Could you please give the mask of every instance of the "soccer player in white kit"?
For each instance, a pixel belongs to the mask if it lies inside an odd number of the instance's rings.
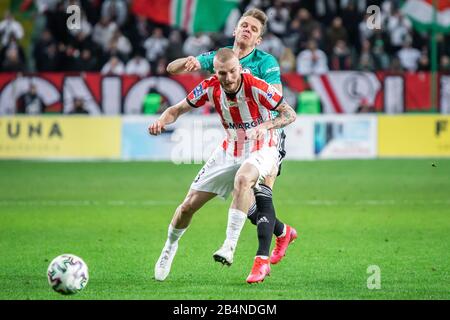
[[[193,214],[207,202],[218,195],[225,199],[231,191],[234,197],[229,210],[225,242],[214,255],[216,261],[231,265],[239,236],[246,219],[248,210],[251,203],[253,190],[264,177],[278,170],[278,153],[277,144],[280,133],[276,129],[284,127],[295,120],[296,114],[275,88],[264,81],[249,74],[243,73],[237,57],[231,49],[223,48],[218,51],[214,59],[215,75],[199,84],[184,100],[166,110],[156,122],[149,126],[149,134],[158,135],[163,131],[166,125],[175,122],[180,115],[203,105],[208,101],[213,104],[227,133],[223,143],[217,148],[196,177],[185,199],[176,210],[168,231],[168,238],[155,267],[155,279],[162,281],[168,276],[178,245],[178,241],[189,225]],[[249,277],[253,276],[263,279],[270,271],[269,260],[255,259],[255,264]],[[275,118],[271,111],[275,110],[279,113]]]

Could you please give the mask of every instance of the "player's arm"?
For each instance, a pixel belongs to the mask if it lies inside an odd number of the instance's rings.
[[[201,69],[201,65],[197,58],[193,56],[188,56],[188,57],[176,59],[170,63],[169,64],[166,69],[169,74],[174,74],[172,75],[188,72],[192,72],[197,71]]]
[[[282,101],[279,106],[275,109],[278,113],[277,117],[269,121],[267,121],[261,124],[263,128],[268,130],[273,129],[277,129],[282,128],[288,125],[296,120],[296,113],[293,109],[288,103],[283,100]]]
[[[280,93],[282,96],[283,91],[282,88],[282,84],[272,84],[272,86],[276,88]]]
[[[183,100],[176,104],[168,108],[161,114],[160,118],[148,127],[148,130],[150,134],[155,136],[161,134],[165,130],[165,126],[169,124],[174,123],[182,114],[186,113],[192,109],[192,106],[188,103],[187,99],[183,99]]]

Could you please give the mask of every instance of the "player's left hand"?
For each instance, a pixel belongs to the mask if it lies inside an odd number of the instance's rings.
[[[248,131],[247,132],[247,138],[250,140],[259,140],[263,139],[267,132],[267,129],[261,125],[257,127]]]

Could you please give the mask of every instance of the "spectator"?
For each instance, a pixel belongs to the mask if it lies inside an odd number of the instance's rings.
[[[125,67],[122,61],[116,56],[112,56],[109,60],[103,67],[101,71],[101,74],[106,75],[123,75],[125,71]]]
[[[111,40],[114,35],[114,34],[118,28],[117,24],[109,19],[108,17],[102,17],[100,21],[95,25],[92,37],[93,41],[97,44],[105,51],[106,51]]]
[[[269,30],[278,37],[282,37],[286,35],[288,23],[290,18],[289,11],[286,7],[283,6],[283,2],[280,0],[275,0],[274,5],[266,10],[266,14],[268,18]]]
[[[0,29],[1,43],[4,47],[5,46],[9,43],[11,37],[15,37],[14,38],[19,40],[23,38],[24,34],[24,32],[23,28],[21,24],[15,20],[14,16],[8,11],[6,11],[4,17],[6,18],[0,22]]]
[[[173,61],[184,56],[183,51],[183,41],[181,33],[179,30],[172,30],[172,31],[169,36],[169,43],[168,48],[166,52],[166,54],[168,61]]]
[[[422,53],[420,57],[418,62],[418,66],[417,70],[420,71],[430,71],[430,65],[428,56],[426,53]]]
[[[336,46],[337,42],[341,40],[345,43],[346,43],[348,38],[348,34],[346,30],[343,26],[342,23],[342,19],[339,17],[335,17],[332,22],[332,25],[328,28],[326,32],[327,44],[327,48],[326,48],[328,52],[332,53],[332,52]]]
[[[163,30],[160,28],[155,28],[153,31],[152,36],[145,41],[143,46],[146,50],[146,57],[151,64],[155,64],[160,57],[164,55],[170,42],[165,38],[163,34]]]
[[[150,74],[151,68],[150,70],[150,65],[140,52],[136,52],[133,58],[127,62],[125,73],[131,75],[136,75],[140,77],[145,77]]]
[[[402,15],[399,10],[395,10],[393,14],[388,18],[387,28],[390,36],[391,52],[393,54],[395,53],[403,46],[404,42],[412,40],[410,34],[411,26],[411,22]]]
[[[402,73],[403,71],[403,69],[399,58],[395,56],[394,56],[390,62],[389,71],[393,73]]]
[[[37,95],[37,89],[35,84],[30,84],[29,90],[20,97],[19,96],[18,102],[17,113],[21,114],[25,114],[34,115],[41,114],[45,112],[46,107],[42,99]]]
[[[81,51],[80,57],[76,59],[76,66],[75,70],[78,71],[87,71],[89,72],[98,71],[98,62],[95,55],[93,55],[91,50],[87,48],[86,48]]]
[[[207,34],[203,33],[197,33],[197,34],[189,36],[184,43],[183,48],[183,53],[187,56],[196,56],[201,54],[210,50],[213,44],[211,39]]]
[[[390,60],[388,55],[385,49],[387,41],[385,36],[383,32],[380,30],[376,30],[372,37],[371,37],[370,41],[373,48],[373,53],[375,64],[376,69],[379,70],[386,70],[388,69],[390,64]]]
[[[80,115],[81,114],[89,114],[89,112],[85,107],[83,98],[79,97],[74,97],[73,104],[73,110],[72,110],[68,113],[73,115],[76,114]]]
[[[317,44],[313,39],[308,42],[308,48],[300,53],[297,58],[297,72],[303,75],[318,74],[322,74],[328,72],[328,62],[326,54],[321,50],[317,48]]]
[[[400,60],[400,63],[403,69],[410,71],[416,71],[418,67],[418,60],[420,59],[421,53],[418,49],[412,47],[411,41],[406,41],[403,46],[404,47],[400,50],[399,50],[397,54]]]
[[[320,25],[317,21],[312,18],[310,13],[307,9],[303,8],[300,8],[297,14],[298,19],[299,19],[306,37],[308,40],[311,36],[312,31],[316,28],[320,27]]]
[[[21,60],[19,51],[17,47],[11,46],[5,50],[5,57],[3,61],[1,63],[1,71],[6,72],[22,72],[26,71],[24,64],[25,63]]]
[[[127,15],[128,13],[127,4],[125,0],[107,0],[103,2],[101,9],[101,18],[106,17],[111,20],[115,22],[118,26],[123,26],[126,21]]]
[[[334,46],[331,58],[331,69],[334,70],[350,70],[352,66],[350,61],[352,61],[350,51],[345,41],[343,40],[338,40],[335,46]]]
[[[275,34],[270,31],[264,35],[262,43],[259,45],[259,49],[269,53],[279,60],[281,57],[283,53],[285,48],[281,39],[276,36]]]
[[[450,57],[446,55],[444,55],[440,57],[440,71],[445,72],[450,72]]]
[[[108,45],[107,49],[107,53],[118,54],[127,59],[132,50],[132,47],[130,41],[121,33],[119,29],[116,29],[114,32],[112,37]]]
[[[290,48],[284,47],[284,51],[279,60],[280,64],[280,69],[282,73],[296,72],[295,71],[296,65],[296,61],[295,56]]]
[[[359,45],[362,46],[362,44],[364,41],[369,39],[373,37],[374,31],[374,30],[368,27],[368,20],[370,16],[371,15],[367,14],[363,17],[365,18],[360,22],[358,26],[359,36]]]
[[[373,53],[372,55],[371,45],[370,41],[366,40],[365,39],[363,43],[362,44],[361,52],[359,56],[358,64],[357,65],[357,69],[363,71],[375,71],[375,59]]]
[[[167,70],[166,70],[168,62],[167,62],[166,58],[162,57],[160,58],[159,58],[156,64],[155,71],[155,75],[160,76],[167,76]]]
[[[296,55],[302,50],[306,48],[307,37],[301,25],[301,22],[299,18],[294,18],[290,23],[288,28],[287,35],[283,39],[286,46],[290,48],[292,52]]]

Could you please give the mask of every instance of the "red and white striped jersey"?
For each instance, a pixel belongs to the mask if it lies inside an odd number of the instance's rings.
[[[218,78],[214,76],[203,81],[189,93],[186,99],[191,106],[196,108],[202,106],[208,101],[213,104],[228,135],[223,142],[222,147],[229,153],[236,157],[261,149],[264,146],[277,146],[279,139],[279,130],[272,129],[268,131],[265,137],[258,141],[252,141],[247,138],[246,132],[264,122],[274,118],[273,112],[281,103],[283,98],[277,89],[263,80],[246,73],[241,73],[242,78],[241,85],[236,94],[232,95],[227,94],[221,86]]]

